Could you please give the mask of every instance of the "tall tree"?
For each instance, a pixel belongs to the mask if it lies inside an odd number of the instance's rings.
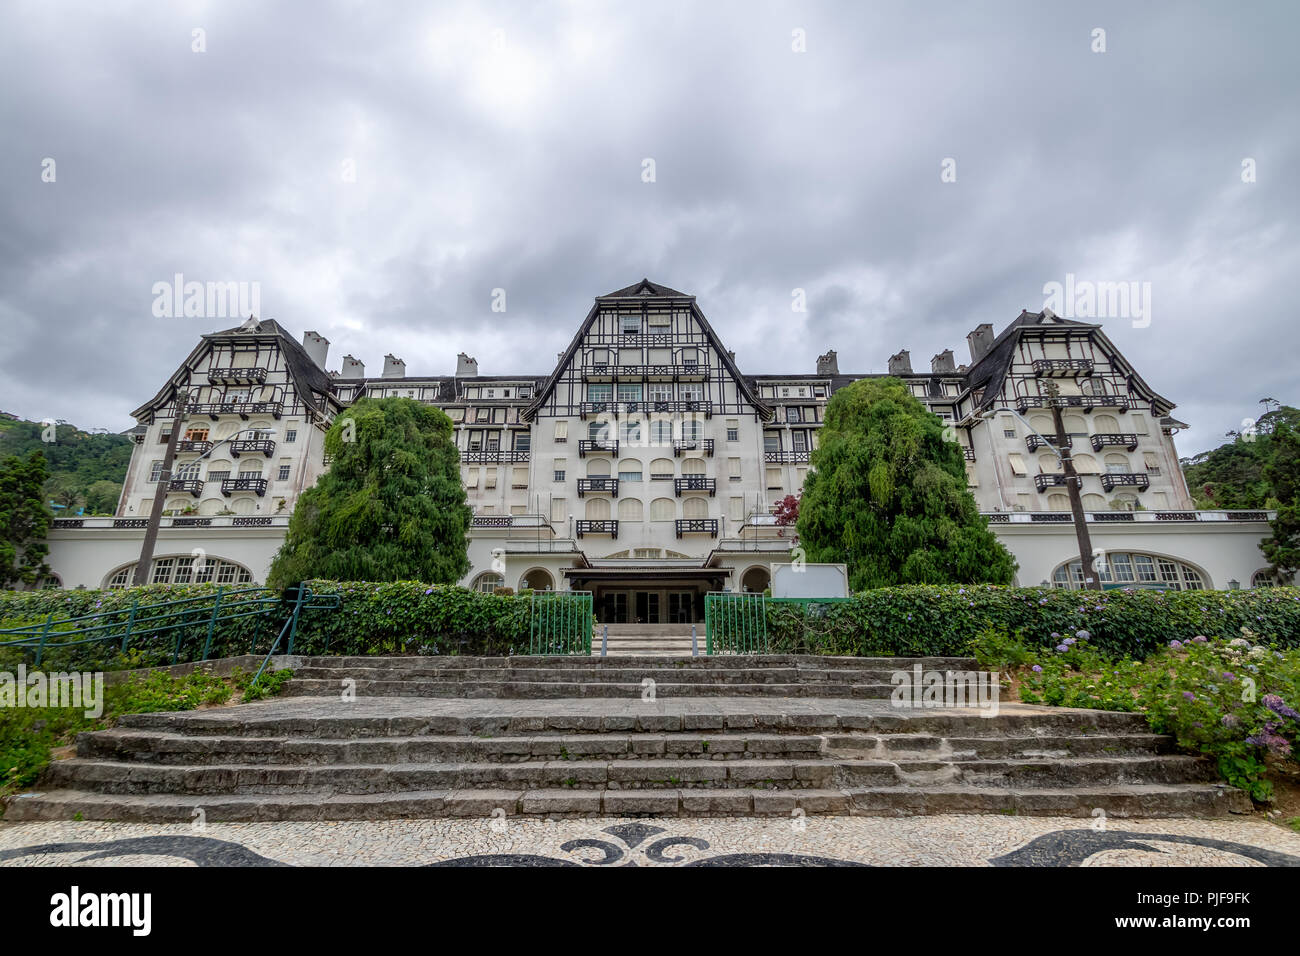
[[[861,380],[837,391],[829,403],[800,504],[797,528],[809,561],[848,563],[851,587],[856,590],[899,584],[1011,583],[1017,565],[1008,551],[996,540],[967,488],[964,457],[956,442],[945,439],[942,421],[927,410],[898,378]]]
[[[470,568],[467,550],[471,514],[460,473],[451,420],[441,411],[404,398],[361,399],[333,424],[325,439],[325,453],[332,457],[331,468],[298,501],[284,543],[273,562],[267,583],[280,588],[308,578],[367,581],[419,580],[434,583],[456,583]]]
[[[1262,542],[1261,547],[1282,582],[1289,582],[1300,567],[1300,429],[1287,421],[1278,425],[1269,436],[1271,453],[1263,469],[1263,475],[1277,503],[1277,515],[1271,523],[1273,535]]]
[[[0,588],[29,587],[40,585],[50,570],[45,561],[48,550],[46,538],[53,517],[45,504],[43,486],[48,476],[46,459],[40,451],[31,451],[26,458],[11,456],[0,460]]]

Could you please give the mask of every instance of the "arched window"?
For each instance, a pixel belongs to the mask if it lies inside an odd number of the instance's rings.
[[[1034,432],[1042,436],[1050,438],[1054,437],[1055,433],[1054,423],[1050,417],[1045,415],[1036,415],[1029,418],[1029,423]]]
[[[589,520],[607,520],[611,517],[609,500],[605,498],[587,498],[585,501],[585,518]]]
[[[611,472],[611,465],[608,459],[596,458],[588,459],[587,466],[587,475],[590,477],[609,477]]]
[[[1082,416],[1075,414],[1068,414],[1063,416],[1063,423],[1067,434],[1072,435],[1084,435],[1088,434],[1088,428],[1086,422]],[[1054,429],[1050,431],[1042,433],[1049,437],[1054,436]]]
[[[651,443],[657,445],[671,445],[673,438],[673,428],[671,420],[657,419],[651,422],[650,429]]]
[[[1049,511],[1058,512],[1065,512],[1070,510],[1069,500],[1067,494],[1056,493],[1048,495],[1048,505]]]
[[[1094,456],[1087,454],[1077,454],[1073,456],[1073,461],[1077,473],[1082,474],[1097,474],[1099,471],[1099,466]]]
[[[1105,464],[1107,473],[1127,473],[1131,470],[1127,456],[1117,453],[1109,453],[1105,455]]]
[[[1094,414],[1093,427],[1094,425],[1094,433],[1105,434],[1115,434],[1121,431],[1118,421],[1113,415],[1102,413]]]
[[[474,581],[472,585],[472,589],[486,594],[493,594],[499,588],[504,586],[504,578],[499,574],[492,572],[486,572],[479,575]]]
[[[683,476],[698,476],[706,474],[706,464],[703,458],[685,458],[682,463],[682,472]]]
[[[650,511],[650,521],[671,521],[675,519],[676,511],[673,499],[667,498],[656,498],[651,502]]]
[[[1108,507],[1104,496],[1096,493],[1090,493],[1082,496],[1082,503],[1085,511],[1105,511]]]
[[[671,459],[663,458],[653,459],[650,465],[650,477],[652,480],[659,479],[670,479],[674,477],[674,464]]]
[[[633,522],[641,522],[643,519],[643,506],[641,500],[636,498],[622,498],[618,504],[618,517],[620,521]]]
[[[643,430],[643,423],[636,420],[622,422],[621,440],[624,444],[633,445],[640,444],[642,440]]]
[[[698,440],[702,437],[703,429],[703,424],[699,421],[694,419],[682,420],[681,430],[683,440],[690,441]]]
[[[1039,455],[1038,460],[1040,471],[1045,474],[1050,474],[1062,472],[1062,466],[1060,461],[1052,453],[1044,453]]]
[[[1274,587],[1278,587],[1278,580],[1276,572],[1271,568],[1267,568],[1256,571],[1252,576],[1251,583],[1251,588]]]
[[[690,497],[683,500],[683,517],[687,519],[702,519],[708,517],[708,499],[700,497]]]
[[[223,585],[248,585],[253,583],[253,577],[250,571],[242,565],[226,559],[210,557],[200,558],[188,554],[154,558],[147,583],[167,584],[217,583]],[[108,589],[120,589],[130,586],[136,565],[132,563],[116,570],[107,577],[104,587]]]
[[[604,441],[611,440],[615,434],[614,427],[614,423],[598,419],[588,423],[588,438],[593,441]]]
[[[1177,590],[1201,590],[1207,586],[1200,571],[1178,560],[1150,554],[1130,552],[1102,552],[1093,563],[1102,585]],[[1055,569],[1052,580],[1055,587],[1077,589],[1083,586],[1081,564],[1076,560],[1061,565]]]
[[[627,458],[620,460],[618,467],[618,476],[621,482],[639,482],[643,480],[643,475],[642,464],[640,460],[635,458]]]

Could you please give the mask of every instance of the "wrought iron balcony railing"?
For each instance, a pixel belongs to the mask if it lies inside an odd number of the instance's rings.
[[[584,457],[589,454],[609,454],[616,457],[620,446],[618,441],[585,439],[579,441],[579,456]]]
[[[593,520],[585,519],[575,521],[577,538],[581,538],[587,535],[610,535],[613,539],[617,539],[619,521],[615,519]]]
[[[470,464],[497,463],[526,463],[530,461],[531,454],[529,450],[472,449],[461,452],[461,459],[463,463]]]
[[[1118,487],[1135,487],[1145,491],[1150,485],[1149,475],[1145,473],[1125,473],[1107,472],[1100,475],[1103,489],[1109,492]]]
[[[207,372],[208,381],[213,384],[264,384],[268,373],[266,368],[226,368],[212,368]]]
[[[683,491],[692,492],[703,491],[708,493],[710,497],[716,496],[716,479],[702,476],[688,476],[674,479],[674,486],[675,494],[680,497]]]
[[[261,454],[269,458],[274,454],[276,445],[275,441],[267,439],[250,439],[248,440],[237,440],[230,443],[230,449],[232,457],[238,457],[242,454]]]
[[[170,492],[187,492],[196,498],[201,496],[203,489],[203,482],[196,479],[188,479],[174,478],[169,481],[167,490]]]
[[[708,457],[714,457],[714,439],[682,439],[672,441],[674,456],[678,457],[684,452],[699,451]]]
[[[685,534],[707,534],[716,538],[718,534],[718,519],[709,518],[705,519],[693,519],[676,519],[675,524],[676,537],[680,538]]]
[[[1065,486],[1069,483],[1067,476],[1063,474],[1039,474],[1035,476],[1035,484],[1038,491],[1041,492],[1051,487],[1060,486]]]
[[[1026,438],[1026,444],[1028,451],[1032,452],[1037,450],[1040,447],[1057,447],[1053,435],[1050,441],[1047,436],[1029,435]],[[1066,436],[1065,447],[1072,447],[1072,437]]]
[[[187,405],[187,413],[194,415],[206,414],[214,420],[223,415],[237,415],[245,420],[251,415],[268,414],[278,420],[283,414],[283,401],[259,401],[257,402],[237,402],[191,403]]]
[[[188,440],[182,439],[177,442],[176,451],[179,453],[196,453],[205,454],[213,448],[213,442],[204,440]]]
[[[686,414],[691,413],[702,414],[707,418],[712,417],[712,402],[702,400],[653,400],[583,402],[579,403],[579,416],[584,419],[593,416],[604,415],[615,416],[633,414]]]
[[[238,477],[223,479],[221,485],[222,494],[228,497],[234,492],[253,492],[260,496],[264,496],[268,483],[267,479],[255,477]]]
[[[1091,436],[1091,443],[1094,451],[1098,451],[1107,446],[1116,446],[1123,447],[1130,451],[1136,450],[1138,443],[1137,435],[1133,433],[1099,433]]]
[[[1039,359],[1032,362],[1033,371],[1035,376],[1062,377],[1091,376],[1094,369],[1093,359]]]
[[[1143,408],[1143,404],[1140,400],[1118,395],[1068,395],[1053,399],[1043,396],[1017,396],[1014,401],[1017,409],[1022,415],[1030,408],[1048,408],[1053,406],[1063,408],[1082,408],[1086,413],[1099,408],[1112,409],[1122,412]]]
[[[974,449],[967,446],[963,446],[963,454],[966,461],[972,462],[976,460]]]
[[[579,478],[577,484],[577,491],[579,498],[591,493],[607,493],[614,496],[618,496],[619,479],[612,477],[596,477],[592,478]]]
[[[810,455],[809,450],[787,450],[785,451],[764,451],[764,459],[765,463],[786,464],[805,463],[809,461]]]

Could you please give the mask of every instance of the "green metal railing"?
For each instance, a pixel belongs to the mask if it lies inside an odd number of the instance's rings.
[[[594,620],[592,593],[587,591],[535,592],[530,599],[530,633],[528,653],[532,655],[591,655]]]
[[[773,598],[760,594],[728,592],[713,592],[705,596],[706,654],[760,654],[771,653],[768,625],[768,611],[776,606],[796,605],[805,606],[807,617],[820,617],[828,613],[831,605],[847,602],[848,598]]]
[[[291,653],[300,613],[305,609],[340,607],[339,595],[315,595],[306,587],[293,588],[283,596],[271,589],[258,587],[218,588],[215,593],[191,598],[143,603],[138,593],[128,607],[86,615],[59,618],[52,611],[43,622],[15,628],[0,629],[0,650],[15,649],[31,655],[33,665],[39,667],[48,653],[97,644],[115,644],[117,653],[124,656],[133,648],[152,652],[158,659],[172,664],[209,659],[216,634],[234,620],[258,619],[250,630],[248,654],[255,653],[264,621],[273,626],[282,613],[286,617],[272,646],[272,651],[287,637],[287,653]]]
[[[706,654],[759,654],[768,652],[766,600],[762,594],[716,592],[705,595]]]

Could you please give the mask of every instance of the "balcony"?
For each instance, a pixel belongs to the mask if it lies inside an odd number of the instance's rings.
[[[683,491],[693,492],[707,491],[710,497],[716,496],[716,479],[702,476],[688,476],[674,479],[674,488],[676,496],[680,497]]]
[[[1118,487],[1136,487],[1144,492],[1150,485],[1149,475],[1145,473],[1121,473],[1107,472],[1100,476],[1103,489],[1108,492]]]
[[[223,479],[221,483],[221,493],[227,497],[236,492],[253,492],[260,496],[264,496],[268,485],[267,479],[256,477],[239,477]]]
[[[277,420],[283,415],[283,402],[277,401],[190,403],[186,406],[187,413],[193,415],[207,415],[215,421],[222,415],[236,415],[245,420],[251,415],[270,415]]]
[[[1099,433],[1091,436],[1091,443],[1094,451],[1100,451],[1103,447],[1111,446],[1124,447],[1130,452],[1136,450],[1138,443],[1137,435],[1130,433]]]
[[[238,440],[230,443],[231,456],[237,458],[242,454],[261,454],[268,458],[274,455],[276,444],[273,440],[265,439],[252,439],[248,440]]]
[[[581,402],[579,408],[580,416],[583,420],[590,416],[604,414],[616,416],[618,414],[619,404],[612,401],[605,402]]]
[[[576,521],[576,536],[580,539],[586,535],[609,535],[616,540],[618,536],[618,529],[619,521],[615,519],[594,520],[582,519]]]
[[[618,493],[619,479],[612,477],[596,477],[592,478],[579,478],[577,484],[577,492],[579,497],[583,497],[587,494],[607,493],[617,497]]]
[[[963,454],[966,461],[972,462],[976,461],[974,449],[963,445]]]
[[[579,414],[581,418],[604,414],[614,416],[626,414],[679,414],[702,413],[707,419],[712,417],[712,402],[703,400],[679,400],[652,399],[648,400],[624,401],[583,402],[579,404]]]
[[[493,448],[485,450],[472,449],[461,452],[461,462],[468,464],[520,463],[526,463],[530,461],[530,450],[504,450]]]
[[[207,373],[208,381],[212,384],[264,384],[267,377],[267,368],[211,368]]]
[[[1062,474],[1039,474],[1035,476],[1035,484],[1038,491],[1042,492],[1051,487],[1062,486],[1068,485],[1068,479],[1066,475]]]
[[[179,453],[194,453],[205,454],[212,450],[214,443],[206,440],[179,440],[175,449]]]
[[[617,458],[619,448],[619,442],[615,440],[603,440],[586,439],[578,441],[579,457],[585,457],[589,454],[609,454]]]
[[[703,519],[693,518],[695,519],[679,519],[675,520],[676,537],[680,538],[685,534],[706,534],[712,537],[718,537],[718,519],[707,518]]]
[[[697,451],[702,452],[708,457],[714,457],[714,439],[682,439],[672,441],[674,457],[678,457],[684,452]]]
[[[1055,441],[1036,435],[1030,435],[1026,437],[1026,444],[1028,451],[1032,452],[1036,451],[1039,447],[1057,447]],[[1072,440],[1068,435],[1066,438],[1065,447],[1072,447]]]
[[[472,516],[471,523],[471,528],[511,528],[513,525],[513,515],[503,515],[499,516],[493,515]]]
[[[193,479],[186,479],[174,478],[169,481],[167,488],[168,492],[187,492],[196,498],[200,497],[202,493],[204,484],[201,480]]]
[[[1069,377],[1092,376],[1095,365],[1091,359],[1039,359],[1033,361],[1032,366],[1034,375],[1040,377]]]
[[[621,365],[598,364],[583,367],[581,374],[584,381],[638,380],[645,379],[690,379],[703,377],[706,371],[701,365],[670,364]]]
[[[809,461],[810,454],[809,450],[790,450],[786,451],[764,451],[764,462],[774,464],[792,464],[805,463]]]

